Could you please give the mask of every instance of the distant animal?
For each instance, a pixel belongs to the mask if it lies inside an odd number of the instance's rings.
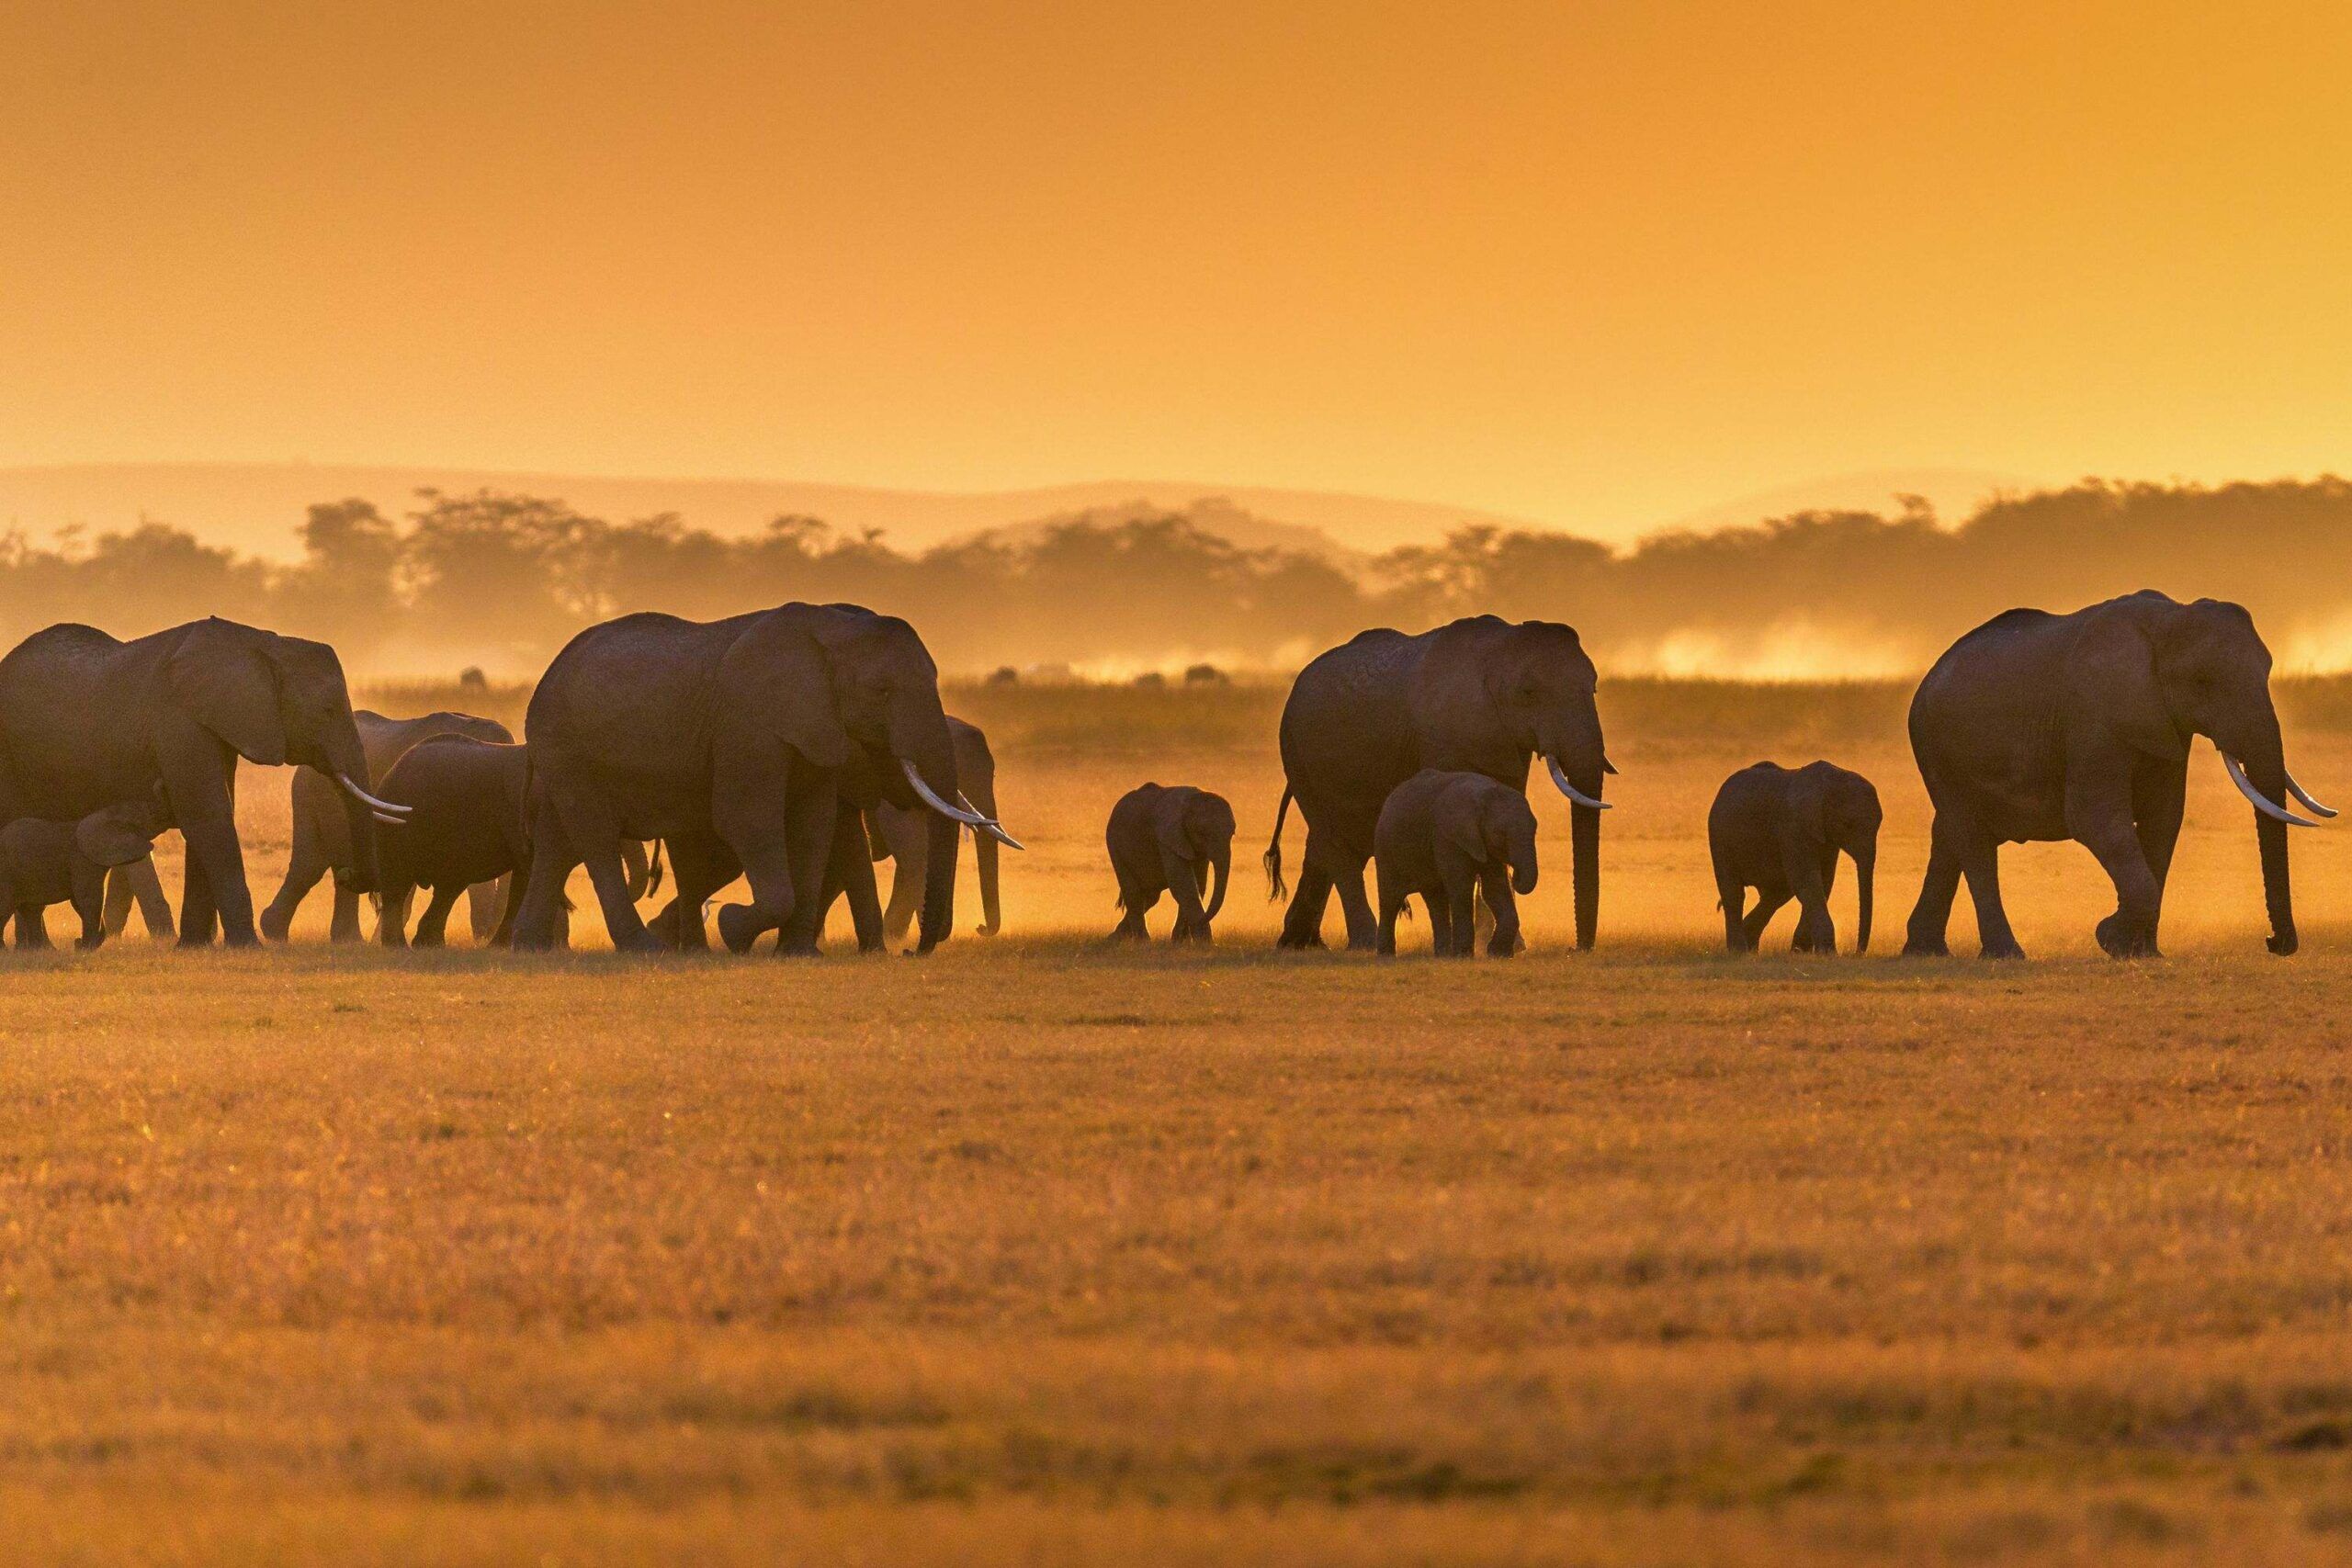
[[[1495,920],[1488,954],[1509,958],[1523,944],[1514,894],[1530,895],[1538,884],[1537,820],[1523,793],[1480,773],[1427,769],[1392,790],[1378,817],[1374,839],[1379,914],[1377,952],[1395,954],[1396,924],[1410,897],[1420,897],[1428,911],[1437,955],[1468,957],[1475,948],[1475,901],[1481,889]]]
[[[330,940],[338,943],[360,941],[359,894],[344,886],[351,866],[351,840],[338,785],[325,774],[312,768],[295,769],[290,783],[290,845],[287,871],[279,889],[258,919],[262,934],[273,941],[286,941],[301,902],[330,870],[337,874]],[[493,743],[512,743],[512,731],[496,720],[461,712],[438,711],[406,718],[392,718],[362,707],[352,714],[369,773],[363,783],[379,783],[409,750],[429,737],[455,734]],[[470,891],[470,919],[476,940],[485,940],[499,922],[504,891],[493,882]]]
[[[394,761],[379,787],[384,798],[413,808],[405,823],[379,835],[381,887],[378,939],[386,947],[408,945],[407,917],[413,891],[423,886],[432,895],[413,939],[416,947],[444,946],[447,919],[458,897],[471,888],[497,885],[518,871],[527,874],[531,859],[527,823],[528,756],[525,746],[446,732],[418,740]],[[512,897],[486,939],[493,945],[504,945],[512,932]],[[559,911],[559,936],[569,928]]]
[[[2268,683],[2273,659],[2243,606],[2209,599],[2185,604],[2147,590],[2064,615],[2014,609],[1967,633],[1943,654],[1922,681],[1908,713],[1911,744],[1935,812],[1928,870],[1906,931],[1906,954],[1942,954],[1956,887],[1966,877],[1985,957],[2023,956],[2002,904],[1996,853],[2001,843],[2075,840],[2092,851],[2114,886],[2118,907],[2095,928],[2098,946],[2113,956],[2156,955],[2161,902],[2183,815],[2188,751],[2196,735],[2213,741],[2232,783],[2252,804],[2269,924],[2268,951],[2285,956],[2297,951],[2285,828],[2318,825],[2289,808],[2290,799],[2319,818],[2334,817],[2289,773]]]
[[[1577,944],[1588,949],[1594,942],[1599,901],[1599,818],[1603,776],[1614,772],[1606,756],[1596,699],[1596,672],[1573,627],[1545,621],[1513,624],[1482,615],[1414,636],[1376,628],[1317,657],[1297,676],[1281,717],[1280,742],[1286,784],[1265,862],[1272,896],[1283,896],[1281,834],[1294,798],[1308,829],[1303,863],[1278,942],[1285,948],[1318,947],[1323,913],[1335,889],[1345,911],[1349,946],[1369,951],[1377,945],[1377,922],[1363,884],[1381,811],[1392,790],[1424,769],[1478,772],[1523,793],[1532,760],[1541,756],[1554,783],[1570,800]]]
[[[330,646],[214,618],[187,624],[127,642],[87,626],[62,624],[35,633],[0,660],[0,735],[16,798],[11,815],[72,821],[121,802],[148,802],[159,790],[187,850],[178,941],[183,946],[208,943],[219,933],[234,946],[257,941],[231,792],[237,761],[314,766],[339,783],[355,853],[346,884],[357,893],[376,886],[375,825],[400,814],[368,791],[368,769],[339,660]]]
[[[1772,916],[1793,897],[1801,910],[1792,951],[1835,953],[1835,928],[1827,905],[1841,852],[1853,860],[1860,888],[1856,953],[1867,953],[1872,925],[1875,850],[1883,814],[1877,792],[1867,777],[1820,760],[1793,770],[1764,761],[1729,775],[1716,795],[1708,818],[1709,846],[1730,952],[1755,953]],[[1758,892],[1753,909],[1744,908],[1749,888]]]
[[[865,813],[871,854],[876,863],[889,858],[894,863],[889,898],[882,916],[887,942],[901,942],[913,923],[926,885],[930,812],[925,808],[909,808],[884,803]],[[978,728],[951,715],[947,720],[954,741],[960,798],[965,806],[992,819],[999,817],[995,785],[995,761],[985,734]],[[974,855],[982,915],[977,932],[987,937],[1001,930],[1000,886],[1001,840],[989,834],[975,834]]]
[[[1106,846],[1118,887],[1118,904],[1125,915],[1113,934],[1115,939],[1148,940],[1146,917],[1166,892],[1177,905],[1178,918],[1170,936],[1174,942],[1212,941],[1212,925],[1227,896],[1236,819],[1224,796],[1189,785],[1165,786],[1148,782],[1125,795],[1114,805],[1106,827]]]
[[[702,902],[741,874],[748,878],[752,901],[719,909],[720,936],[739,953],[769,930],[805,939],[829,874],[848,879],[854,909],[872,905],[877,940],[879,921],[868,840],[858,809],[843,803],[842,782],[854,758],[891,804],[932,809],[919,949],[925,952],[949,933],[959,826],[1001,833],[993,819],[958,807],[954,750],[930,654],[908,623],[855,606],[794,604],[705,624],[658,614],[634,614],[585,629],[560,652],[534,690],[526,724],[531,752],[533,876],[514,926],[517,946],[549,944],[565,876],[585,858],[614,946],[624,951],[703,945]],[[633,910],[616,845],[625,837],[666,840],[677,895],[650,931]]]
[[[22,817],[0,828],[0,922],[14,919],[17,948],[49,948],[43,911],[51,905],[70,902],[82,921],[76,949],[93,950],[106,940],[103,908],[107,870],[137,862],[149,854],[153,837],[168,825],[159,807],[121,803],[90,814],[75,822]]]

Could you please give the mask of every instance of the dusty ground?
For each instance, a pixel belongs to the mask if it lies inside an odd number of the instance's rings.
[[[2010,905],[2034,964],[1722,958],[1699,825],[1715,781],[1757,756],[1832,756],[1876,775],[1889,802],[1879,946],[1894,948],[1924,856],[1924,800],[1868,701],[1780,711],[1786,744],[1694,702],[1680,723],[1617,721],[1601,952],[1566,953],[1565,842],[1551,838],[1527,955],[1510,964],[1274,957],[1259,882],[1241,877],[1214,953],[1105,952],[1090,939],[1114,920],[1096,835],[1111,797],[1145,776],[1226,788],[1240,808],[1249,870],[1280,787],[1257,728],[1273,700],[1239,691],[1054,730],[1032,694],[997,699],[1006,820],[1035,848],[1008,862],[1007,938],[957,941],[929,960],[633,962],[326,950],[175,956],[131,941],[87,959],[13,958],[0,993],[0,1506],[12,1557],[65,1561],[1184,1562],[2308,1560],[2352,1553],[2352,1120],[2346,1116],[2352,830],[2298,836],[2304,954],[2264,956],[2247,816],[2203,754],[2161,963],[2118,966],[2091,955],[2103,885],[2081,850],[2011,851]],[[283,775],[244,790],[257,897],[283,858]],[[2296,768],[2317,794],[2352,795],[2352,747],[2332,728],[2299,737]]]

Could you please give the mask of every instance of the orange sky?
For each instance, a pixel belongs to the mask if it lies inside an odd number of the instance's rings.
[[[2042,477],[2278,477],[2352,462],[2352,23],[2342,6],[1452,4],[0,4],[0,464],[150,458],[387,460],[621,473],[757,475],[964,489],[1106,477],[1199,478],[1440,498],[1598,531],[1623,533],[1764,486],[1854,469],[1958,465]]]

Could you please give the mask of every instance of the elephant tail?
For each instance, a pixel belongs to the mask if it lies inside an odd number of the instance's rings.
[[[665,840],[657,839],[652,841],[653,847],[649,865],[646,897],[650,897],[657,893],[664,879],[663,854]]]
[[[1261,860],[1268,877],[1270,903],[1281,900],[1288,891],[1282,871],[1281,840],[1289,809],[1294,800],[1294,790],[1286,784],[1279,805],[1277,818],[1271,841]]]

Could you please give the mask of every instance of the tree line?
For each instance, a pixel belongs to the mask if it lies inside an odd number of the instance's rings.
[[[619,522],[586,516],[553,497],[422,491],[401,517],[357,499],[315,503],[300,526],[300,558],[271,562],[208,544],[167,524],[40,543],[20,532],[0,537],[0,630],[12,641],[54,620],[85,620],[127,637],[209,613],[334,641],[355,671],[418,674],[477,663],[502,676],[529,677],[582,625],[643,608],[707,619],[788,600],[860,602],[911,619],[950,674],[1010,665],[1170,666],[1198,659],[1285,668],[1370,625],[1419,628],[1478,610],[1575,623],[1606,670],[1737,674],[1872,675],[1916,670],[1966,627],[2019,603],[2064,608],[2139,588],[2235,598],[2250,607],[2285,664],[2352,665],[2352,591],[2340,566],[2352,544],[2352,482],[2330,479],[2215,486],[2096,483],[1996,499],[1951,527],[1914,500],[1889,513],[1810,512],[1711,534],[1657,536],[1623,550],[1566,535],[1466,527],[1436,543],[1366,558],[1232,544],[1195,513],[1133,509],[1069,517],[915,551],[791,515],[748,537],[722,537],[671,515]]]

